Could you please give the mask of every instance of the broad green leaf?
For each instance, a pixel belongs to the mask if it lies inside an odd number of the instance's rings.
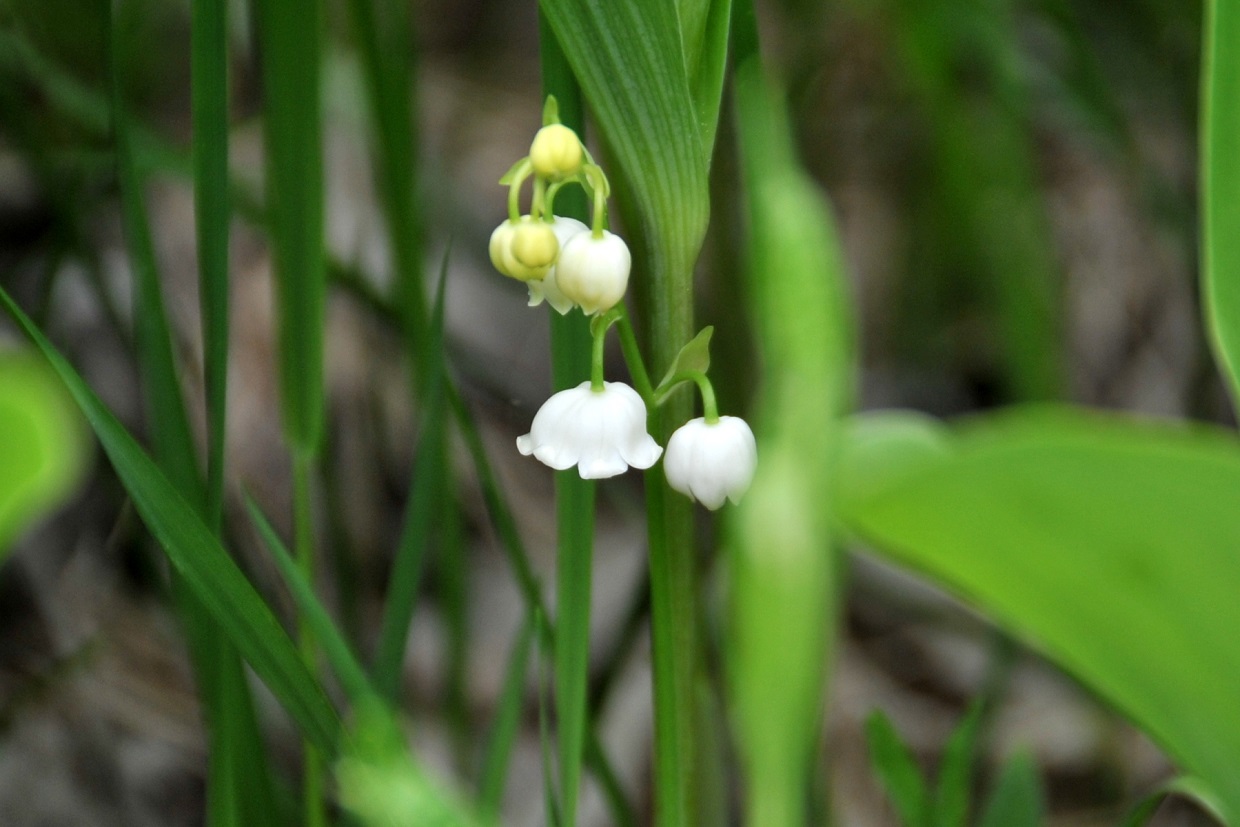
[[[53,372],[35,354],[14,350],[0,350],[0,561],[4,560],[18,534],[69,495],[82,477],[89,456],[85,425]]]
[[[689,76],[692,97],[703,148],[708,164],[711,158],[717,130],[728,52],[728,45],[732,11],[732,0],[679,0],[677,5],[686,70]]]
[[[924,827],[930,824],[931,807],[930,794],[919,766],[887,716],[881,710],[876,710],[866,719],[865,730],[871,765],[887,793],[904,827]]]
[[[942,422],[926,415],[910,411],[886,411],[860,414],[844,422],[846,432],[841,450],[838,473],[849,482],[848,487],[840,492],[840,497],[857,498],[890,485],[901,477],[914,472],[925,464],[945,458],[951,452],[950,433]]]
[[[1043,822],[1043,796],[1036,763],[1028,753],[1020,752],[1011,758],[1005,765],[994,788],[987,801],[977,827],[1039,827]]]
[[[1240,812],[1240,710],[1233,691],[1240,683],[1240,654],[1233,633],[1240,625],[1240,554],[1240,443],[1231,435],[1200,428],[1153,424],[1057,409],[1019,410],[961,430],[949,455],[842,504],[844,520],[886,554],[932,575],[1031,641],[1145,729],[1180,762],[1213,790],[1228,813]]]
[[[710,363],[710,341],[714,330],[713,326],[706,326],[696,336],[681,348],[656,390],[665,388],[677,374],[690,371],[702,373],[706,373],[709,369]]]
[[[1209,0],[1207,4],[1200,132],[1202,139],[1200,182],[1203,218],[1202,266],[1207,319],[1217,355],[1232,389],[1233,398],[1240,398],[1240,105],[1240,7],[1228,0]]]
[[[178,492],[127,431],[2,288],[0,303],[43,353],[90,423],[145,524],[164,550],[181,577],[292,716],[307,737],[328,755],[333,754],[340,734],[340,721],[320,686],[311,677],[284,629],[193,508]]]

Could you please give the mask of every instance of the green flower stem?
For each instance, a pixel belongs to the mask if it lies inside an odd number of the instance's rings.
[[[604,353],[606,334],[611,323],[605,315],[599,319],[592,327],[591,387],[593,391],[600,392],[604,390]]]
[[[592,219],[592,237],[597,240],[603,238],[607,223],[606,218],[606,197],[602,195],[601,190],[596,189],[594,192],[594,207]]]
[[[567,183],[575,181],[575,178],[571,178],[564,181],[559,181],[553,182],[547,187],[545,197],[545,218],[549,221],[554,221],[555,217],[554,208],[554,201],[557,194],[562,187]]]
[[[623,303],[617,306],[619,312],[615,321],[619,336],[623,355],[634,383],[635,388],[649,409],[656,406],[655,392],[639,347],[634,329],[626,308]]]
[[[666,384],[661,391],[656,392],[654,403],[657,406],[663,404],[682,383],[691,381],[697,384],[702,399],[704,418],[707,424],[716,424],[719,420],[716,398],[712,385],[705,373],[698,371],[683,371],[674,375]]]
[[[516,221],[521,217],[520,206],[520,192],[525,180],[533,170],[532,164],[527,158],[511,179],[508,203],[509,220]]]
[[[534,182],[531,206],[531,215],[537,217],[543,217],[551,220],[550,210],[546,205],[546,180],[540,177],[536,177]]]

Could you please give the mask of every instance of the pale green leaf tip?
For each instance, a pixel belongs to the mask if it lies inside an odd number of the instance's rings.
[[[544,127],[545,126],[561,123],[558,110],[558,102],[554,95],[548,95],[544,105],[542,122]]]

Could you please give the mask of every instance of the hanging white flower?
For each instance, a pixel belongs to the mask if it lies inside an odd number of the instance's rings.
[[[736,504],[752,482],[757,462],[756,443],[751,429],[742,418],[721,415],[716,423],[708,423],[701,417],[691,420],[674,432],[668,443],[664,460],[664,471],[670,487],[716,511],[727,499]]]
[[[602,390],[594,391],[587,381],[574,388],[558,392],[545,402],[535,416],[530,433],[517,438],[517,447],[524,456],[532,455],[555,470],[564,470],[576,465],[582,479],[602,479],[619,475],[629,468],[648,469],[658,460],[663,450],[646,431],[646,408],[639,394],[632,388],[622,383],[605,382]]]
[[[556,265],[558,286],[561,292],[589,315],[609,310],[623,299],[626,290],[631,264],[631,255],[623,239],[608,231],[603,231],[602,236],[596,239],[592,233],[580,233],[572,237],[563,247]]]
[[[526,282],[529,289],[529,307],[539,306],[545,299],[560,315],[565,315],[575,306],[573,301],[565,296],[559,288],[557,281],[557,266],[552,266],[546,275],[540,280],[533,280]],[[581,221],[569,217],[557,216],[550,226],[556,237],[561,251],[569,240],[580,233],[587,232],[589,228]]]

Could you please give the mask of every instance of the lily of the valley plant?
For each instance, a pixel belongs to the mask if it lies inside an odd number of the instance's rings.
[[[626,241],[607,229],[608,179],[574,131],[558,122],[554,99],[548,99],[543,126],[533,140],[529,155],[517,162],[499,182],[509,186],[509,218],[493,231],[489,246],[490,259],[498,271],[528,285],[530,307],[545,302],[563,316],[577,307],[590,318],[593,338],[591,380],[553,395],[536,414],[530,432],[517,440],[518,450],[559,471],[576,466],[583,480],[615,477],[630,468],[649,469],[664,455],[666,477],[672,488],[713,510],[741,498],[753,478],[758,454],[752,430],[741,418],[718,415],[713,389],[706,375],[710,327],[687,344],[660,385],[651,386],[624,304],[632,260]],[[700,391],[704,415],[681,426],[669,439],[666,454],[645,429],[649,408],[662,403],[681,384],[693,383]],[[619,329],[626,361],[638,387],[604,380],[603,359],[605,335],[614,324]],[[556,194],[567,185],[583,186],[592,205],[591,225],[553,213]],[[520,213],[522,187],[533,178],[529,213]]]

